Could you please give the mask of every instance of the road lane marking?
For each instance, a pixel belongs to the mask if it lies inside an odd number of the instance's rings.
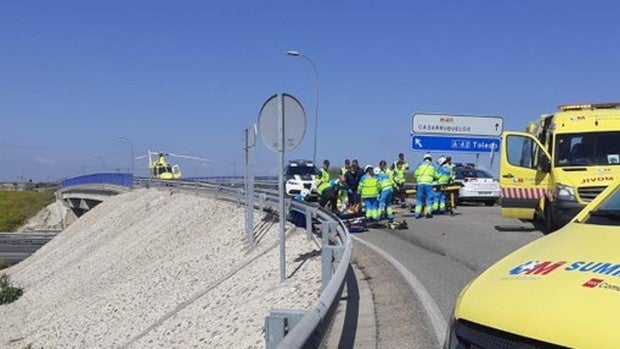
[[[363,244],[380,255],[392,265],[402,276],[420,301],[432,325],[437,341],[440,346],[443,344],[445,335],[447,331],[447,322],[444,318],[437,304],[430,294],[416,276],[411,273],[405,266],[393,257],[378,247],[371,243],[361,239],[351,234],[350,236],[356,241]]]

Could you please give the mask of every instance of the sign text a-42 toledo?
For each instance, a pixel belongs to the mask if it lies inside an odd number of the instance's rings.
[[[500,137],[503,131],[503,118],[498,116],[478,116],[456,115],[432,114],[414,113],[413,118],[412,133],[417,134],[433,134],[479,136],[494,137]]]

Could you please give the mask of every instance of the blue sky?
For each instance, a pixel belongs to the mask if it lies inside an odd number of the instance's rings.
[[[392,161],[401,150],[413,164],[422,156],[408,149],[412,114],[418,112],[504,116],[507,130],[522,130],[528,122],[566,102],[620,101],[619,85],[620,27],[617,23],[618,3],[613,1],[494,1],[163,1],[4,1],[0,3],[0,144],[3,166],[0,182],[23,178],[46,181],[94,172],[125,170],[129,167],[129,145],[117,135],[132,139],[137,157],[150,149],[211,158],[213,165],[182,159],[175,160],[189,176],[243,174],[242,131],[256,120],[262,103],[274,93],[287,92],[301,99],[309,120],[305,139],[288,158],[312,158],[315,82],[311,65],[303,59],[285,56],[285,50],[300,50],[317,64],[320,76],[318,158],[329,158],[339,167],[346,156],[375,164],[382,158]],[[276,174],[276,155],[260,144],[256,153],[257,171],[262,174]],[[136,161],[136,173],[146,175],[145,159]],[[473,161],[473,155],[453,155],[454,160]],[[480,165],[488,167],[488,155],[482,155]]]

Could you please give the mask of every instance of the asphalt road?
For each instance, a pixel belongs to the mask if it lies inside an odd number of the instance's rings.
[[[385,252],[403,266],[414,280],[408,284],[415,284],[427,292],[421,296],[419,292],[412,295],[412,301],[422,306],[414,306],[416,322],[423,322],[428,330],[425,334],[427,338],[416,337],[424,343],[436,343],[438,339],[437,323],[448,323],[455,301],[462,288],[472,279],[492,264],[527,243],[544,235],[531,224],[512,219],[504,219],[501,215],[499,207],[471,206],[459,206],[456,216],[440,215],[430,219],[422,218],[416,221],[407,210],[395,216],[397,220],[407,220],[409,230],[390,230],[372,229],[367,232],[355,234],[355,237],[372,244]],[[428,313],[434,306],[436,318]],[[355,242],[354,249],[364,245],[360,242]]]

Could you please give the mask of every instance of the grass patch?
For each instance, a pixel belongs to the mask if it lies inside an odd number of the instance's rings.
[[[12,286],[10,280],[9,276],[3,273],[0,277],[0,305],[5,304],[11,303],[15,301],[20,298],[23,294],[23,289]]]
[[[11,265],[2,259],[0,259],[0,270],[7,268]]]
[[[54,190],[46,190],[42,191],[0,191],[0,231],[12,231],[24,224],[27,220],[35,215],[43,208],[54,201]]]

